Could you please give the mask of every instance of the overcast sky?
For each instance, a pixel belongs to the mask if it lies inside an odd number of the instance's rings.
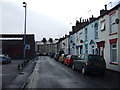
[[[59,38],[70,32],[71,30],[72,25],[75,25],[75,21],[81,17],[84,19],[86,19],[93,15],[96,17],[99,16],[100,13],[98,12],[102,9],[104,9],[104,5],[107,4],[109,9],[115,6],[120,0],[0,0],[0,28],[1,33],[5,33],[10,34],[8,33],[20,34],[24,34],[24,13],[25,9],[23,6],[22,2],[25,1],[27,4],[27,34],[35,34],[35,40],[38,41],[42,40],[43,37],[47,38],[45,39],[54,38]],[[111,2],[113,3],[110,3]]]

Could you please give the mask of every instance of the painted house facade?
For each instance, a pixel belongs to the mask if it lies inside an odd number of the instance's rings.
[[[82,29],[83,30],[82,34],[83,34],[82,38],[84,38],[80,40],[83,40],[83,44],[84,43],[82,47],[83,47],[83,52],[82,53],[96,54],[98,54],[98,51],[97,42],[99,38],[98,35],[98,23],[97,20],[93,21],[91,22]]]
[[[119,47],[120,49],[119,44],[120,46],[119,42],[120,43],[119,41],[120,37],[119,39],[120,32],[119,34],[120,30],[120,22],[119,24],[120,18],[120,4],[118,5],[106,13],[105,15],[98,17],[99,21],[99,30],[98,32],[99,36],[99,40],[98,44],[99,52],[100,55],[104,56],[105,59],[107,64],[107,68],[110,69],[117,71],[119,71],[120,73],[120,54],[119,49],[120,51]]]
[[[119,71],[120,73],[120,3],[113,8],[109,10],[108,11],[105,5],[105,10],[101,10],[100,12],[100,16],[96,18],[93,17],[88,20],[85,20],[85,22],[77,21],[76,26],[73,26],[72,28],[72,32],[69,33],[68,42],[68,46],[70,54],[74,54],[77,55],[85,53],[91,54],[95,54],[100,55],[104,57],[106,61],[106,66],[107,68],[115,71]]]

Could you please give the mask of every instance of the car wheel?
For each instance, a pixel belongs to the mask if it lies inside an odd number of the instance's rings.
[[[67,64],[67,67],[69,67],[69,64]]]
[[[6,65],[7,64],[10,62],[6,61]]]
[[[65,66],[65,61],[63,63]]]
[[[85,67],[82,67],[82,74],[85,75],[86,75],[86,72]]]
[[[103,76],[101,77],[105,76],[105,72],[100,72],[100,76]]]
[[[75,70],[75,65],[73,63],[72,68],[72,70],[76,71]]]

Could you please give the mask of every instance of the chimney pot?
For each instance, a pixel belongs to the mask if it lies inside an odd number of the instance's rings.
[[[105,10],[107,10],[107,5],[105,3],[104,7],[105,5]]]
[[[92,17],[93,18],[94,18],[93,14]]]
[[[84,18],[83,21],[84,23]]]
[[[80,24],[82,22],[80,17]]]

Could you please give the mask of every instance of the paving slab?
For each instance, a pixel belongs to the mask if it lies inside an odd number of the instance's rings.
[[[29,76],[32,71],[32,69],[33,69],[36,62],[35,60],[37,59],[32,59],[34,60],[30,60],[30,61],[22,70],[18,70],[17,68],[19,63],[20,65],[21,61],[13,61],[11,64],[11,65],[6,66],[8,65],[2,67],[6,68],[2,70],[4,75],[3,74],[2,82],[3,80],[2,86],[3,90],[5,88],[21,88],[24,84],[27,79],[28,76],[29,78]]]

